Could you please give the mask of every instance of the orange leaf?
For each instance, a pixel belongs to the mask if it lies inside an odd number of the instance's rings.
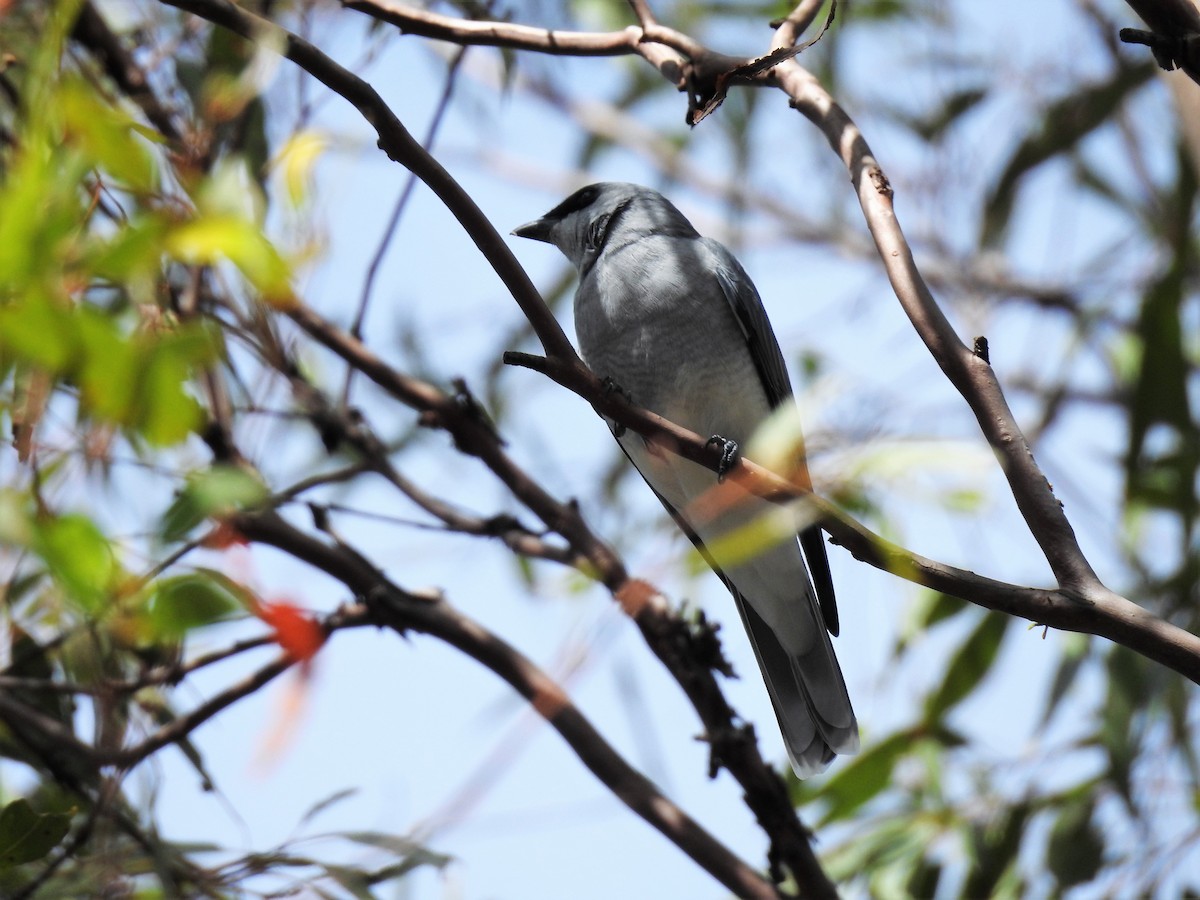
[[[318,622],[296,606],[286,601],[256,603],[252,611],[261,619],[275,630],[275,640],[288,654],[301,663],[309,663],[324,643],[326,635]]]
[[[249,542],[230,522],[224,519],[217,519],[217,524],[200,542],[203,547],[216,550],[224,550],[236,545],[248,546]]]
[[[312,681],[305,676],[308,670],[302,667],[296,674],[302,676],[282,686],[284,693],[273,717],[275,721],[264,732],[254,759],[254,767],[264,772],[278,764],[298,733],[303,717],[308,696],[308,687]],[[306,661],[302,666],[308,666]]]

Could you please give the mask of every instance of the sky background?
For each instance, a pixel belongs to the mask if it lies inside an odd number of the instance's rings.
[[[194,737],[221,791],[207,795],[178,751],[167,749],[132,778],[160,804],[169,837],[260,850],[299,837],[293,851],[327,858],[381,860],[378,852],[323,836],[349,830],[407,835],[457,860],[442,872],[427,870],[380,894],[421,900],[727,896],[723,888],[608,793],[495,676],[434,639],[361,629],[335,635],[303,683],[293,672],[207,723]],[[974,421],[918,342],[873,261],[787,240],[771,222],[752,216],[736,220],[716,197],[681,189],[671,197],[704,233],[731,241],[760,290],[798,387],[818,488],[852,476],[868,479],[893,538],[919,553],[1016,583],[1050,584],[1049,571],[1023,526]],[[431,586],[565,682],[574,701],[614,746],[714,834],[755,866],[764,861],[765,843],[727,773],[710,782],[696,717],[604,590],[569,572],[540,566],[534,587],[522,583],[506,550],[473,540],[346,517],[339,527],[406,589]],[[600,484],[619,453],[606,428],[585,403],[526,369],[499,376],[514,405],[503,429],[512,454],[560,498],[577,497],[592,527],[620,547],[632,572],[723,622],[724,649],[742,678],[724,685],[735,708],[754,725],[767,758],[784,759],[774,717],[732,604],[716,577],[691,573],[686,540],[662,528],[657,502],[629,476],[619,506],[604,498]],[[482,387],[520,313],[475,248],[427,190],[418,187],[378,279],[368,321],[368,343],[399,367]],[[1044,81],[1058,67],[1099,72],[1108,62],[1083,40],[1067,61],[1058,50],[1080,22],[1073,3],[1028,1],[1002,4],[947,3],[963,19],[961,57],[1004,55],[991,74],[1013,88],[970,119],[948,153],[967,154],[982,176],[943,192],[944,206],[908,200],[943,164],[894,123],[873,114],[868,98],[850,109],[897,190],[897,214],[914,241],[957,220],[970,223],[993,173],[1020,136],[1013,127],[1025,79]],[[610,179],[656,183],[657,176],[636,151],[606,151],[583,175],[573,170],[581,139],[575,124],[521,89],[498,93],[494,51],[470,51],[436,153],[503,233],[539,215],[583,182]],[[329,138],[311,196],[321,252],[299,282],[303,299],[344,325],[350,321],[371,256],[407,174],[378,151],[368,126],[342,101],[310,83],[311,127]],[[918,590],[830,548],[843,626],[835,644],[866,741],[906,724],[967,622],[920,637],[923,649],[900,667],[889,651],[910,620]],[[957,714],[981,758],[1037,759],[1071,733],[1071,720],[1037,730],[1044,691],[1063,636],[1015,625],[995,672]],[[1055,431],[1039,455],[1101,577],[1122,577],[1115,552],[1120,489],[1111,460],[1125,440],[1115,421],[1093,413]],[[849,186],[820,135],[775,91],[757,98],[773,108],[757,138],[753,180],[819,222],[836,216],[864,235]],[[414,38],[388,40],[367,67],[357,67],[367,20],[350,12],[328,11],[316,31],[321,48],[371,81],[414,134],[423,135],[443,87],[439,49]],[[1100,206],[1057,200],[1067,174],[1049,166],[1032,187],[1042,195],[1011,249],[1016,268],[1046,277],[1072,277],[1111,227]],[[850,32],[848,94],[911,95],[917,105],[967,86],[955,69],[925,64],[940,49],[915,25],[884,41],[882,31]],[[986,331],[1000,379],[1052,366],[1058,323],[962,302],[950,314],[964,339]],[[272,596],[328,611],[349,598],[338,585],[268,548],[236,548],[208,559]],[[486,514],[513,506],[478,464],[450,452],[408,454],[404,475]],[[687,140],[689,163],[718,181],[731,169],[730,148],[710,122],[685,132],[682,97],[667,89],[627,114],[647,129],[669,127]],[[614,60],[531,59],[528,66],[581,97],[604,100],[617,85]],[[255,451],[281,476],[306,472],[323,456],[318,442],[279,443],[280,427],[264,421]],[[184,700],[201,700],[267,659],[268,651],[206,670],[182,687]],[[354,397],[383,435],[400,434],[413,418],[359,380]],[[553,247],[511,238],[513,249],[539,286],[555,283],[566,265]],[[298,99],[296,70],[283,62],[268,87],[279,136],[291,130]],[[358,508],[425,521],[377,482],[338,497]],[[754,55],[766,47],[766,28],[729,28],[711,38],[721,50]],[[984,497],[967,515],[945,510],[940,498],[967,487]],[[193,643],[196,651],[257,629],[248,623],[212,629]],[[304,359],[322,381],[339,384],[343,371],[332,358],[315,352]],[[818,379],[801,378],[795,362],[813,352],[824,360]],[[354,791],[304,824],[306,810],[341,791]],[[282,212],[274,224],[283,244],[301,237]],[[1085,675],[1074,690],[1080,710],[1097,699]],[[438,452],[449,443],[444,433],[423,433],[417,440]]]

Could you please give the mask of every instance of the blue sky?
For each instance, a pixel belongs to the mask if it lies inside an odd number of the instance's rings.
[[[307,835],[364,829],[413,836],[459,859],[446,872],[415,875],[396,894],[407,898],[724,897],[725,890],[609,795],[495,677],[435,640],[368,631],[338,634],[319,657],[288,746],[266,765],[256,757],[287,708],[290,675],[204,726],[196,738],[225,797],[205,795],[178,753],[168,749],[151,765],[168,836],[261,850],[287,838],[312,804],[345,788],[357,791],[302,828]],[[740,230],[757,248],[738,251],[763,296],[788,360],[819,351],[825,374],[799,398],[808,433],[833,446],[813,462],[819,484],[857,471],[880,500],[892,536],[918,552],[1010,581],[1048,585],[1049,576],[968,413],[916,340],[874,263],[778,239],[771,221],[751,216]],[[695,817],[753,865],[764,861],[765,844],[726,773],[710,783],[697,720],[604,591],[571,573],[540,565],[534,587],[522,583],[503,547],[347,518],[343,530],[405,587],[439,586],[458,605],[567,682],[573,698],[610,741]],[[518,407],[504,425],[512,453],[560,497],[577,497],[593,526],[620,546],[632,570],[725,623],[725,649],[743,678],[726,684],[732,703],[756,728],[768,758],[784,758],[770,707],[728,596],[716,578],[689,574],[686,541],[661,528],[656,500],[631,478],[615,509],[598,487],[618,449],[586,404],[527,370],[500,376]],[[431,375],[480,386],[518,312],[478,253],[428,191],[418,188],[380,277],[367,327],[370,345],[403,368],[413,360],[399,338],[415,328]],[[570,122],[520,90],[498,97],[487,82],[491,51],[473,50],[439,144],[439,155],[503,232],[544,212],[570,189],[578,136]],[[304,299],[340,322],[349,322],[372,251],[406,174],[380,154],[366,125],[340,99],[321,99],[313,127],[336,137],[318,169],[314,201],[326,249],[301,282]],[[830,553],[844,627],[836,646],[866,739],[904,723],[961,629],[925,636],[919,663],[896,668],[887,655],[919,592],[833,548]],[[1072,729],[1035,734],[1040,696],[1064,635],[1016,629],[992,678],[961,712],[982,757],[1030,758]],[[1058,431],[1040,454],[1101,573],[1113,578],[1119,491],[1109,460],[1124,439],[1115,422],[1095,414]],[[848,187],[814,129],[788,110],[782,94],[764,93],[758,102],[777,106],[763,124],[754,179],[815,216],[840,215],[861,234]],[[1069,66],[1072,72],[1100,71],[1104,60],[1082,51],[1068,63],[1055,54],[1064,33],[1079,26],[1070,4],[1015,3],[1000,8],[948,3],[966,22],[962,57],[1013,48],[994,72],[997,79]],[[1067,173],[1050,171],[1012,253],[1018,270],[1068,278],[1104,236],[1109,223],[1096,207],[1060,200]],[[987,181],[962,185],[946,208],[908,200],[939,163],[864,102],[855,115],[898,191],[897,211],[914,240],[977,207]],[[977,72],[924,69],[921,56],[938,50],[918,27],[887,43],[879,31],[853,35],[852,95],[911,93],[916,102],[953,91]],[[1054,324],[962,302],[951,313],[965,338],[986,330],[1000,378],[1041,366],[1062,339]],[[439,69],[420,40],[393,40],[365,72],[413,132],[422,134],[441,86]],[[409,454],[404,474],[486,514],[512,505],[476,463],[445,453],[446,436],[430,432],[418,439],[434,452]],[[261,588],[327,611],[347,598],[337,585],[268,549],[227,553],[222,563]],[[975,154],[981,172],[992,172],[1014,140],[1019,87],[968,123],[947,154]],[[540,60],[537,65],[581,96],[602,98],[613,86],[611,60]],[[710,122],[686,134],[689,161],[718,177],[730,167],[729,149]],[[351,12],[323,15],[320,44],[345,63],[355,59],[363,22]],[[257,451],[278,472],[303,472],[320,457],[316,444],[279,447],[265,425]],[[618,150],[602,154],[587,178],[656,181],[636,152]],[[682,190],[672,198],[706,232],[723,237],[728,211],[711,197]],[[552,284],[564,265],[553,248],[512,239],[514,249],[538,284]],[[400,433],[412,419],[360,382],[356,399],[384,435]],[[421,518],[379,483],[366,482],[340,501],[398,516]],[[666,88],[658,99],[629,113],[649,128],[680,126],[683,99]],[[226,684],[251,661],[238,661],[197,678],[181,690],[198,699]],[[946,490],[978,487],[987,498],[969,515],[954,515],[937,502]],[[722,48],[751,52],[765,44],[765,28],[722,32]],[[295,71],[284,65],[270,91],[277,111],[294,100]],[[326,843],[296,849],[341,858],[372,859],[369,850]],[[341,383],[338,363],[316,352],[305,360],[329,384]],[[845,427],[874,438],[866,447],[835,437]],[[486,775],[482,796],[465,786],[476,772]],[[465,788],[473,803],[443,815]],[[226,628],[204,639],[218,645],[235,630]],[[1076,702],[1090,702],[1086,679]]]

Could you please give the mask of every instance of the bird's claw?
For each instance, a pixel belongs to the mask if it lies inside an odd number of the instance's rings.
[[[632,395],[618,384],[612,376],[605,376],[601,381],[601,386],[606,394],[616,394],[622,397],[632,405],[633,400]]]
[[[722,482],[729,471],[737,461],[739,454],[739,444],[720,435],[713,434],[706,442],[706,446],[719,445],[721,454],[717,469],[718,482]]]
[[[622,388],[611,376],[605,376],[602,380],[601,384],[605,393],[610,395],[614,393],[621,397],[629,404],[633,406],[633,399],[631,393]],[[627,430],[625,426],[615,422],[611,422],[610,426],[614,436],[619,438],[625,434]]]

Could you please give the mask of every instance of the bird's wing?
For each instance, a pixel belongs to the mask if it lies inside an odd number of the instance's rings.
[[[750,641],[781,729],[792,765],[798,776],[804,778],[822,771],[837,753],[854,753],[858,748],[857,726],[828,634],[816,627],[814,619],[804,615],[803,606],[791,606],[785,616],[818,642],[799,654],[795,652],[797,631],[785,629],[793,649],[786,648],[778,622],[773,625],[762,613],[773,607],[750,601],[739,586],[751,573],[742,567],[736,579],[729,576],[689,521],[663,492],[679,494],[681,486],[670,477],[694,466],[698,476],[710,474],[685,460],[662,457],[655,466],[653,454],[641,453],[635,436],[618,440],[623,451],[679,527],[732,594]],[[789,581],[806,578],[795,556],[795,569]]]
[[[713,270],[721,290],[732,310],[744,336],[772,409],[793,398],[793,393],[784,358],[760,297],[751,280],[735,257],[722,245],[710,239],[702,239],[714,260]],[[825,543],[819,526],[813,525],[800,532],[800,540],[827,628],[835,636],[839,635],[840,627],[832,578]],[[812,484],[802,459],[798,475],[804,488],[811,489]]]
[[[713,258],[713,270],[722,292],[734,313],[748,346],[773,409],[792,397],[793,392],[782,353],[760,297],[751,280],[735,257],[722,245],[710,239],[703,239]]]

